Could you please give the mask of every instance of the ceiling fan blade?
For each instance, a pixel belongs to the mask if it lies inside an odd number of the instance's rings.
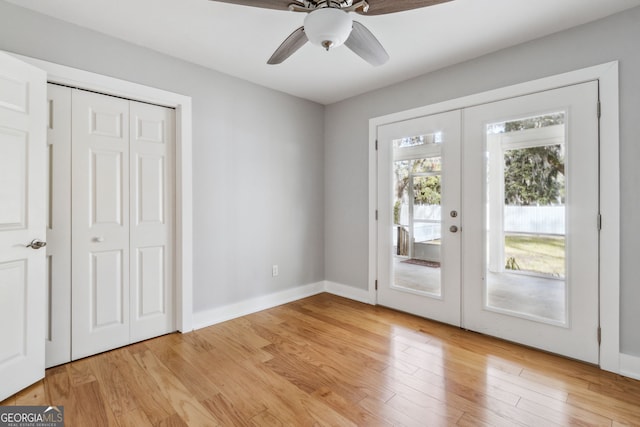
[[[250,6],[270,9],[283,10],[289,10],[289,4],[296,4],[301,2],[293,0],[212,0],[215,1],[233,4]]]
[[[304,31],[304,27],[299,27],[285,39],[283,43],[279,46],[267,62],[270,65],[280,64],[304,45],[307,43],[308,39]]]
[[[387,62],[389,58],[388,54],[380,43],[372,33],[363,25],[357,21],[353,21],[353,26],[351,34],[345,43],[347,47],[367,62],[374,66],[379,66]]]
[[[368,0],[369,8],[367,12],[364,12],[360,9],[356,12],[363,15],[379,15],[393,13],[436,5],[442,3],[448,2],[453,0]]]

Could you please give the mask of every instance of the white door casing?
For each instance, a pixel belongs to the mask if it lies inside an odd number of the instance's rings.
[[[26,247],[34,238],[44,242],[45,236],[46,130],[46,73],[0,52],[0,326],[0,401],[44,377],[45,315],[45,251]]]
[[[129,215],[129,102],[119,98],[104,96],[75,89],[72,93],[72,210],[72,360],[128,344],[129,340]]]
[[[71,361],[71,179],[71,88],[48,84],[47,93],[49,112],[47,130],[48,164],[47,227],[47,305],[46,368]]]

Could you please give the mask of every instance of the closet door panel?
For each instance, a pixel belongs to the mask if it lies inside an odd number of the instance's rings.
[[[48,169],[47,238],[46,250],[47,254],[47,292],[46,367],[50,367],[71,361],[71,211],[71,106],[72,88],[48,84],[49,117],[47,129],[48,161]]]
[[[128,344],[129,340],[129,286],[130,281],[129,216],[130,207],[129,156],[129,101],[118,98],[73,89],[72,100],[72,259],[73,263],[72,282],[72,358],[76,359]]]
[[[130,146],[132,189],[131,210],[130,215],[133,220],[131,226],[131,341],[138,341],[175,330],[173,318],[173,231],[173,172],[175,136],[175,115],[172,109],[140,103],[131,101]]]

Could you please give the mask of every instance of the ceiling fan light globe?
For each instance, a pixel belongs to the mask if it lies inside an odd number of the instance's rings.
[[[311,43],[323,47],[327,50],[342,45],[348,38],[352,30],[353,21],[347,12],[334,8],[321,8],[311,12],[305,17],[304,24],[304,32]]]

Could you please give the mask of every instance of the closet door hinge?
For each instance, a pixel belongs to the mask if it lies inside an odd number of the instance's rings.
[[[597,106],[597,118],[600,119],[601,117],[601,103],[598,99]]]
[[[601,345],[602,333],[600,325],[597,330],[597,336],[598,344]]]
[[[375,283],[375,290],[378,290],[378,281],[376,278]]]
[[[375,149],[377,152],[378,148],[378,141],[376,138],[375,145]]]
[[[375,219],[377,222],[378,218],[378,210],[376,210],[375,213]]]

